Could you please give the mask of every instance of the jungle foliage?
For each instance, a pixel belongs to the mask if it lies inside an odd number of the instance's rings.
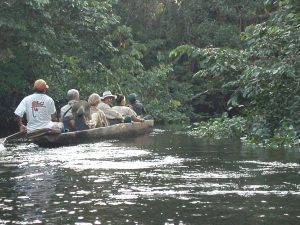
[[[215,133],[219,136],[243,135],[245,141],[267,145],[289,145],[299,138],[299,97],[299,3],[295,0],[215,0],[211,1],[199,0],[62,0],[2,0],[0,4],[0,88],[1,112],[0,119],[8,123],[13,120],[13,111],[21,99],[32,92],[32,82],[38,78],[44,78],[49,84],[50,88],[48,93],[56,102],[58,110],[66,101],[66,93],[69,88],[79,89],[82,99],[86,99],[93,91],[100,94],[106,90],[126,94],[136,92],[149,111],[159,122],[199,122],[194,131],[211,136]]]
[[[2,113],[0,117],[2,121],[11,121],[13,117],[13,111],[20,100],[32,91],[32,85],[35,79],[44,78],[50,84],[49,95],[55,99],[58,108],[66,102],[66,93],[68,89],[75,88],[80,91],[82,99],[86,99],[93,91],[100,94],[107,89],[115,93],[127,94],[131,92],[136,92],[145,105],[152,105],[148,108],[156,118],[164,121],[175,120],[188,120],[180,108],[182,99],[178,94],[179,90],[189,93],[189,85],[182,85],[172,81],[171,73],[173,69],[169,63],[153,65],[146,70],[142,62],[145,51],[145,45],[134,40],[131,27],[120,23],[120,17],[115,13],[116,1],[108,0],[24,0],[19,1],[11,0],[0,1],[0,60],[1,82],[0,96]],[[165,112],[158,117],[159,111]]]
[[[193,75],[193,79],[202,84],[202,88],[208,88],[208,94],[217,89],[221,90],[227,98],[227,111],[234,110],[239,115],[243,116],[247,121],[243,129],[244,140],[253,143],[259,143],[265,146],[272,147],[291,146],[299,137],[300,122],[299,117],[300,82],[299,65],[300,59],[299,53],[300,45],[299,41],[300,27],[299,22],[300,18],[299,7],[299,1],[288,1],[268,2],[270,8],[274,7],[276,2],[278,7],[276,12],[268,21],[255,25],[248,26],[241,36],[243,47],[240,49],[218,48],[209,48],[203,49],[188,45],[180,46],[171,53],[172,57],[178,54],[186,54],[197,60],[199,71]],[[210,121],[205,125],[209,127],[216,122],[219,119],[215,119]],[[217,124],[221,130],[228,120],[224,120],[226,122]],[[202,123],[199,130],[204,130]]]

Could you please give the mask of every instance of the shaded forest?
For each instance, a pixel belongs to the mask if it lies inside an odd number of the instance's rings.
[[[50,86],[48,93],[55,101],[58,110],[66,101],[66,93],[68,89],[75,88],[79,90],[83,100],[94,92],[101,94],[105,90],[126,94],[136,92],[149,111],[160,123],[195,123],[191,129],[199,135],[215,137],[225,137],[240,136],[247,142],[272,146],[291,146],[299,137],[300,122],[299,117],[300,85],[299,63],[300,9],[299,0],[253,0],[249,1],[235,0],[217,0],[211,1],[195,0],[56,0],[2,0],[0,4],[0,82],[1,116],[2,126],[13,128],[14,121],[13,111],[21,99],[32,92],[32,84],[35,79],[44,78]]]

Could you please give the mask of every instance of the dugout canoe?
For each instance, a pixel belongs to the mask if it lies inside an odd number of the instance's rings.
[[[153,129],[154,124],[154,120],[145,120],[144,122],[122,123],[110,126],[91,129],[81,131],[62,133],[53,133],[40,136],[34,137],[29,138],[30,141],[42,147],[53,147],[74,145],[78,144],[96,142],[103,140],[112,139],[117,139],[136,136],[143,135],[149,132]]]

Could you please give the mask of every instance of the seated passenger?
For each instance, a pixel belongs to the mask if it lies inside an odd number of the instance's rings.
[[[117,106],[111,107],[118,112],[125,118],[124,121],[126,123],[133,121],[131,122],[142,122],[145,120],[143,119],[138,118],[136,113],[130,108],[126,106],[125,107],[126,101],[125,96],[121,94],[117,94],[116,102]]]
[[[94,93],[89,96],[88,102],[90,106],[91,117],[91,121],[92,127],[89,128],[91,128],[104,127],[109,125],[109,124],[103,111],[97,108],[99,104],[101,101],[101,99],[99,95],[95,93]]]
[[[59,130],[63,127],[62,123],[55,121],[57,121],[55,104],[52,98],[47,95],[46,96],[46,92],[49,87],[45,81],[41,79],[39,79],[34,82],[33,89],[34,87],[34,93],[24,98],[19,104],[14,112],[19,126],[20,132],[26,132],[29,134],[42,129],[54,129]],[[27,123],[27,127],[23,123],[23,116],[26,115]]]
[[[72,108],[74,104],[75,103],[79,101],[80,99],[78,90],[74,89],[70,89],[67,93],[68,102],[69,103],[61,108],[60,117],[60,121],[63,122],[65,131],[75,131],[75,123],[72,112]]]
[[[103,111],[110,125],[111,125],[124,122],[123,121],[123,119],[122,115],[113,109],[111,107],[112,102],[115,98],[117,96],[113,95],[110,91],[105,91],[104,93],[103,91],[103,95],[101,98],[102,101],[99,103],[98,108],[99,109]]]
[[[90,128],[90,122],[91,118],[90,111],[90,106],[87,101],[82,100],[76,101],[72,107],[72,114],[74,119],[75,129],[77,131],[86,130]]]
[[[146,111],[143,104],[139,101],[137,99],[137,95],[134,93],[132,93],[128,95],[129,107],[134,110],[139,117],[143,117],[146,120],[150,120],[154,118],[150,115],[146,115]]]
[[[134,93],[132,93],[128,95],[128,100],[130,104],[128,105],[131,109],[135,111],[138,116],[142,116],[146,114],[144,107],[144,105],[136,99],[137,97],[138,96]]]

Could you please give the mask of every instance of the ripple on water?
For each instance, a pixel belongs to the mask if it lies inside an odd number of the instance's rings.
[[[152,168],[163,167],[172,164],[177,164],[182,162],[184,160],[173,157],[167,157],[156,159],[149,160],[133,159],[132,159],[130,155],[129,157],[126,152],[123,156],[121,161],[109,160],[101,158],[101,160],[99,159],[87,160],[83,159],[79,159],[66,162],[63,166],[65,168],[69,168],[79,171],[77,170],[96,169],[104,169],[129,170],[143,169]],[[135,156],[137,156],[136,153]]]
[[[2,144],[0,144],[0,155],[1,153],[6,151],[6,147]],[[1,143],[1,138],[0,141]]]
[[[284,191],[287,186],[279,187],[264,185],[246,184],[242,186],[238,185],[240,180],[257,176],[256,171],[262,171],[261,175],[274,172],[276,168],[300,168],[299,164],[295,163],[268,162],[256,161],[237,161],[240,166],[240,171],[233,171],[224,169],[220,170],[207,170],[204,164],[200,164],[197,170],[180,168],[185,163],[189,161],[175,156],[160,156],[151,152],[150,150],[131,147],[119,147],[110,142],[99,143],[41,150],[32,152],[26,148],[30,148],[34,151],[36,146],[28,145],[18,146],[20,151],[17,156],[7,156],[7,160],[15,163],[18,162],[20,167],[37,167],[52,166],[58,168],[68,168],[76,171],[91,170],[119,170],[121,176],[125,176],[131,179],[136,179],[137,175],[133,173],[124,172],[129,170],[152,169],[156,170],[139,173],[139,179],[152,180],[153,186],[147,182],[139,181],[139,184],[131,184],[131,189],[119,189],[117,194],[110,194],[110,199],[114,199],[120,201],[133,200],[141,196],[151,197],[156,196],[174,196],[178,198],[182,198],[191,199],[196,196],[205,195],[230,195],[234,194],[247,197],[259,194],[262,195],[275,195],[279,196],[294,195],[299,195],[299,187],[292,191]],[[96,184],[108,183],[117,178],[118,174],[109,177],[105,174],[91,175],[86,178]],[[32,173],[16,177],[13,179],[28,179],[36,177],[43,176],[43,173],[32,172]],[[77,191],[73,197],[88,195],[91,193]],[[81,200],[80,204],[90,204],[89,200]],[[161,183],[162,179],[164,182],[164,186],[160,187]],[[199,170],[202,166],[203,171]]]
[[[123,160],[136,158],[136,162],[142,157],[146,157],[151,154],[148,150],[143,150],[135,148],[118,147],[114,147],[112,143],[106,142],[103,142],[90,145],[83,145],[49,149],[43,149],[39,151],[33,151],[32,146],[30,146],[32,151],[22,151],[22,150],[26,149],[28,150],[28,146],[20,146],[15,150],[15,154],[11,156],[4,157],[3,161],[8,162],[10,161],[18,164],[19,167],[27,167],[28,165],[32,166],[41,167],[47,165],[68,168],[84,170],[85,169],[112,168],[111,163],[116,160],[125,161]],[[123,168],[124,163],[121,163],[120,168]],[[112,167],[118,168],[118,164]]]
[[[146,168],[161,167],[165,165],[181,163],[182,159],[170,156],[153,159],[153,154],[148,150],[129,147],[117,147],[112,144],[114,143],[104,142],[88,145],[83,145],[49,149],[45,149],[34,154],[30,154],[30,152],[20,153],[18,157],[14,157],[11,161],[19,161],[19,166],[28,166],[29,163],[31,167],[36,166],[38,167],[48,165],[76,170],[97,169],[139,169]]]
[[[20,145],[14,150],[16,154],[13,157],[11,156],[6,157],[5,161],[12,161],[18,164],[19,167],[40,167],[49,165],[58,167],[74,169],[75,170],[98,169],[137,169],[158,167],[162,167],[165,165],[182,163],[182,159],[177,159],[179,158],[169,156],[157,158],[153,158],[152,152],[146,149],[140,149],[132,147],[117,147],[113,145],[115,143],[107,142],[101,142],[99,143],[91,144],[49,149],[42,149],[38,151],[35,145]]]
[[[276,161],[272,162],[255,161],[239,161],[236,163],[245,164],[251,164],[261,166],[275,168],[300,168],[300,164],[296,163],[284,163]]]

